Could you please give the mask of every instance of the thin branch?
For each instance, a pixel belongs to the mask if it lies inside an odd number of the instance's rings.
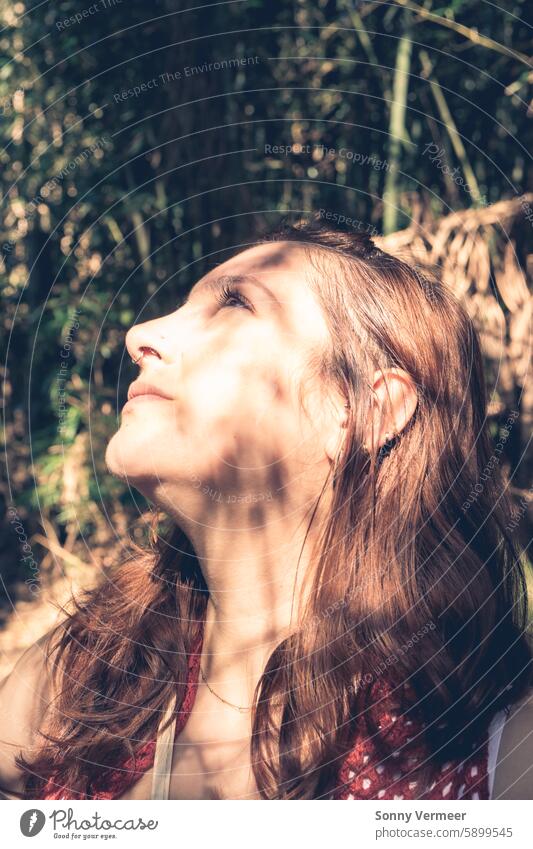
[[[86,568],[88,565],[75,555],[65,549],[57,542],[39,533],[32,535],[32,542],[40,545],[62,560],[76,567],[82,567]]]
[[[399,198],[398,171],[400,166],[401,150],[401,143],[406,134],[405,127],[405,119],[407,104],[410,65],[411,61],[412,45],[410,22],[410,16],[407,12],[409,19],[406,23],[406,28],[398,43],[394,76],[393,81],[393,97],[390,114],[389,129],[388,157],[390,161],[390,167],[386,174],[383,198],[383,229],[386,234],[390,233],[397,229]]]
[[[471,28],[457,22],[438,15],[412,2],[412,0],[395,0],[398,4],[410,10],[416,14],[421,18],[432,21],[440,25],[448,28],[463,36],[476,45],[488,48],[522,62],[531,68],[532,64],[531,57],[497,42],[491,38],[480,34],[476,28]]]
[[[471,189],[472,195],[477,204],[481,202],[482,198],[478,183],[468,157],[460,135],[458,131],[447,103],[443,92],[434,74],[432,64],[426,50],[421,50],[419,55],[423,68],[423,72],[425,77],[431,85],[432,92],[444,125],[447,131],[454,151],[461,163],[467,182]]]

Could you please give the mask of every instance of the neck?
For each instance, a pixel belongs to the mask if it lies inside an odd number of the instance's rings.
[[[256,684],[264,669],[269,656],[278,644],[296,629],[304,585],[304,578],[313,564],[316,542],[316,530],[319,526],[316,516],[310,530],[311,510],[289,519],[275,520],[267,515],[261,527],[246,526],[232,517],[232,526],[221,527],[219,516],[216,529],[200,523],[187,529],[209,591],[209,600],[206,613],[202,654],[202,668],[207,679],[220,694],[238,704],[250,704]]]

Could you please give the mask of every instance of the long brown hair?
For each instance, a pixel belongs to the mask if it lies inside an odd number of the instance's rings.
[[[293,241],[306,249],[310,278],[331,330],[331,346],[317,365],[320,377],[345,392],[351,417],[341,452],[331,473],[331,508],[323,529],[306,608],[300,611],[297,628],[272,653],[256,689],[251,754],[256,783],[263,798],[324,798],[337,788],[339,765],[360,732],[379,736],[372,720],[373,685],[381,675],[393,682],[398,704],[421,715],[431,762],[422,767],[424,779],[444,761],[464,757],[496,711],[524,694],[531,681],[531,654],[527,636],[527,596],[523,568],[509,535],[507,498],[486,422],[486,392],[478,338],[466,311],[435,275],[376,249],[369,235],[330,227],[317,219],[282,227],[257,241]],[[36,798],[50,776],[74,795],[90,795],[92,782],[136,752],[144,741],[155,738],[160,715],[175,690],[182,699],[187,675],[187,656],[201,633],[209,594],[191,544],[179,527],[173,527],[152,546],[116,566],[100,586],[84,593],[57,632],[53,673],[58,695],[44,733],[46,741],[33,760],[16,760],[25,769],[27,798]],[[364,427],[372,399],[368,376],[374,368],[402,367],[417,385],[418,405],[409,425],[386,449],[364,449]],[[387,755],[387,737],[379,741]]]

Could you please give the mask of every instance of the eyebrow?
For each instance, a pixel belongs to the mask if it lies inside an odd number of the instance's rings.
[[[244,284],[251,284],[262,290],[273,301],[277,307],[281,309],[281,303],[271,290],[263,282],[253,275],[224,275],[219,277],[211,279],[208,278],[204,283],[200,282],[196,284],[190,291],[185,302],[186,304],[194,292],[206,289],[209,291],[216,291],[225,286],[238,286]]]

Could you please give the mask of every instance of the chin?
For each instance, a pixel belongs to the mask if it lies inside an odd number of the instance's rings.
[[[155,456],[152,448],[164,437],[145,439],[129,439],[120,429],[109,441],[105,454],[105,464],[112,475],[124,481],[139,492],[149,500],[158,503],[169,497],[166,489],[170,488],[175,496],[176,490],[176,484],[183,480],[184,473],[170,468],[169,463],[169,452],[160,452]]]
[[[122,478],[129,478],[130,464],[125,461],[125,459],[119,450],[116,449],[110,441],[105,454],[105,463],[109,472],[113,475]]]
[[[148,469],[146,461],[149,457],[149,451],[137,440],[135,445],[130,445],[130,440],[124,439],[120,429],[112,438],[108,444],[105,455],[105,462],[108,469],[115,476],[134,482],[148,478],[154,478],[155,474],[154,469]]]

